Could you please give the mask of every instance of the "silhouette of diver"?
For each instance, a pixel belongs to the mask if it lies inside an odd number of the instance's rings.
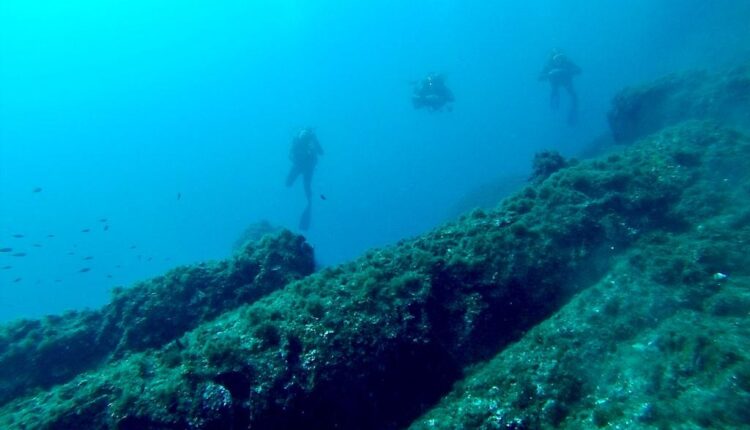
[[[568,123],[573,126],[577,121],[578,100],[577,95],[573,86],[573,77],[581,73],[581,69],[574,63],[559,49],[554,49],[551,53],[544,67],[539,76],[539,81],[549,81],[551,90],[550,100],[552,109],[556,111],[559,107],[560,100],[559,91],[560,87],[564,88],[568,93],[570,100],[570,109],[568,115]]]
[[[307,200],[307,205],[301,217],[299,227],[302,231],[309,228],[311,214],[312,194],[311,186],[313,173],[317,163],[318,156],[324,153],[312,128],[306,127],[301,130],[293,140],[289,156],[292,165],[286,179],[286,186],[291,187],[299,176],[302,175],[305,195]]]
[[[433,73],[428,75],[416,84],[414,90],[412,97],[412,103],[415,109],[426,107],[434,111],[442,110],[445,105],[454,101],[454,97],[451,91],[447,88],[443,75]]]

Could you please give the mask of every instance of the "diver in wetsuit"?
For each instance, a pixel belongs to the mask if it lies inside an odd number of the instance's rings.
[[[570,110],[568,116],[568,124],[573,125],[577,122],[578,99],[573,84],[573,77],[581,73],[581,69],[574,63],[559,49],[554,49],[539,76],[539,81],[549,81],[551,90],[551,96],[550,100],[552,109],[556,111],[559,107],[560,98],[559,91],[561,87],[565,89],[569,96],[570,100]]]
[[[432,73],[428,75],[416,84],[414,90],[412,97],[412,102],[415,109],[426,107],[434,111],[442,110],[445,105],[454,101],[454,97],[452,93],[445,84],[444,76]]]
[[[315,134],[311,128],[303,128],[293,140],[289,156],[292,165],[286,179],[286,186],[291,187],[299,176],[302,175],[305,195],[307,199],[307,205],[300,221],[300,229],[305,230],[309,227],[310,219],[310,212],[312,201],[312,193],[311,186],[314,170],[317,164],[318,156],[322,155],[323,151]]]

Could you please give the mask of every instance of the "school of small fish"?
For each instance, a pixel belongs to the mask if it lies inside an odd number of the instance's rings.
[[[13,258],[20,262],[24,257],[30,256],[28,247],[40,249],[44,248],[44,243],[40,241],[36,241],[31,243],[27,243],[28,236],[22,232],[14,232],[6,236],[9,242],[13,242],[13,246],[0,245],[0,259]],[[110,231],[110,223],[107,217],[102,217],[97,220],[101,226],[101,231],[106,232]],[[0,270],[14,273],[14,265],[7,261],[0,260]],[[80,274],[92,272],[94,268],[90,266],[83,266],[70,272]],[[78,231],[82,234],[93,234],[94,230],[93,227],[85,226]],[[153,257],[140,254],[137,257],[139,261],[152,261]],[[96,256],[90,255],[84,255],[80,261],[90,262],[94,260]],[[11,283],[21,283],[24,279],[19,276],[15,276],[11,275]],[[70,250],[66,252],[66,255],[71,256],[77,255],[74,249],[78,246],[74,244]],[[31,189],[34,194],[41,193],[44,189],[38,186]],[[45,235],[47,240],[55,239],[58,235],[51,233]],[[114,275],[111,273],[106,273],[106,279],[113,279]],[[137,249],[137,245],[133,244],[129,247],[130,251]],[[64,282],[62,278],[57,278],[53,280],[56,283]],[[181,200],[182,195],[179,191],[176,199]],[[117,264],[115,268],[120,269],[124,266]],[[2,236],[0,236],[0,243],[5,242]]]

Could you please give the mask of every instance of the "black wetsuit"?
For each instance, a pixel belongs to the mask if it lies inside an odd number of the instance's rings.
[[[311,201],[312,194],[311,187],[312,177],[317,161],[318,156],[324,154],[315,134],[308,133],[297,137],[293,141],[289,157],[292,162],[292,166],[287,176],[286,183],[287,186],[292,186],[298,177],[302,174],[303,178],[304,189],[308,202]]]
[[[412,103],[415,108],[427,107],[434,111],[442,109],[446,104],[454,101],[453,93],[446,86],[443,78],[438,75],[430,75],[417,84],[412,97]]]
[[[581,69],[563,54],[555,54],[549,60],[540,74],[540,80],[546,80],[550,82],[551,92],[550,98],[551,106],[554,110],[558,109],[560,100],[559,91],[561,87],[565,89],[570,98],[569,122],[572,123],[576,120],[578,105],[578,99],[573,84],[573,77],[581,73]]]

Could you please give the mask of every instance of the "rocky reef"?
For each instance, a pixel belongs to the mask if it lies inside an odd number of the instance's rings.
[[[610,132],[582,145],[577,152],[571,155],[577,159],[593,158],[617,151],[617,144],[628,144],[671,125],[692,119],[710,119],[747,132],[750,128],[750,64],[719,73],[712,73],[705,71],[690,71],[668,75],[655,81],[624,89],[613,98],[608,117]],[[470,191],[448,211],[449,218],[454,218],[475,207],[492,208],[501,200],[520,189],[528,178],[522,175],[503,175]],[[532,177],[537,175],[536,166],[532,170]]]
[[[673,74],[643,85],[623,90],[615,96],[608,118],[613,137],[617,143],[629,143],[655,132],[667,126],[691,119],[711,119],[750,131],[750,64],[721,73],[714,74],[704,71],[695,71]]]
[[[310,274],[314,267],[312,250],[302,237],[285,231],[248,244],[228,260],[177,268],[157,278],[140,283],[129,289],[116,289],[110,304],[97,311],[69,312],[60,316],[50,316],[40,320],[24,320],[0,327],[0,404],[36,388],[43,388],[67,381],[78,374],[131,352],[161,347],[177,339],[187,331],[227,310],[252,301],[295,280]]]
[[[575,297],[552,317],[533,328],[520,340],[489,361],[477,366],[432,410],[409,427],[414,430],[463,428],[467,429],[638,428],[658,429],[675,428],[746,428],[750,423],[750,353],[746,346],[750,337],[747,321],[750,310],[750,295],[747,260],[740,250],[750,242],[746,207],[737,211],[722,211],[699,225],[685,231],[642,235],[637,244],[621,256],[601,280]]]
[[[275,226],[266,220],[260,220],[262,221],[254,222],[247,226],[235,241],[232,246],[232,251],[236,252],[240,250],[250,243],[259,241],[266,235],[277,233],[281,231],[281,227]]]
[[[0,427],[10,429],[420,429],[741,428],[750,422],[750,333],[750,257],[744,251],[750,242],[750,139],[717,122],[687,121],[660,130],[606,157],[571,163],[550,152],[538,158],[535,180],[491,210],[476,210],[421,237],[372,251],[349,263],[312,273],[312,253],[301,238],[288,232],[273,233],[228,261],[215,263],[209,277],[205,268],[182,269],[196,288],[181,296],[181,276],[168,275],[148,285],[160,285],[140,294],[141,286],[119,292],[103,311],[59,317],[55,330],[38,328],[52,322],[21,322],[3,329],[0,355],[21,347],[49,360],[42,365],[3,361],[6,402],[0,409]],[[86,343],[69,342],[67,355],[41,355],[38,347],[52,338],[60,348],[77,332],[87,333],[109,327],[106,352],[93,354]],[[173,306],[189,314],[178,330],[170,327],[170,318],[141,315],[140,309],[164,309],[155,316],[176,311]],[[57,368],[68,369],[61,378],[40,381],[39,374],[57,375]],[[203,294],[217,294],[224,299],[195,299]],[[74,369],[70,359],[89,363]],[[236,259],[253,261],[246,270]],[[12,377],[13,366],[20,366],[19,377]]]
[[[529,174],[511,174],[504,175],[492,181],[471,189],[457,201],[449,207],[446,213],[446,221],[453,220],[475,209],[480,209],[487,210],[495,208],[500,201],[516,192],[525,186],[529,179]]]

